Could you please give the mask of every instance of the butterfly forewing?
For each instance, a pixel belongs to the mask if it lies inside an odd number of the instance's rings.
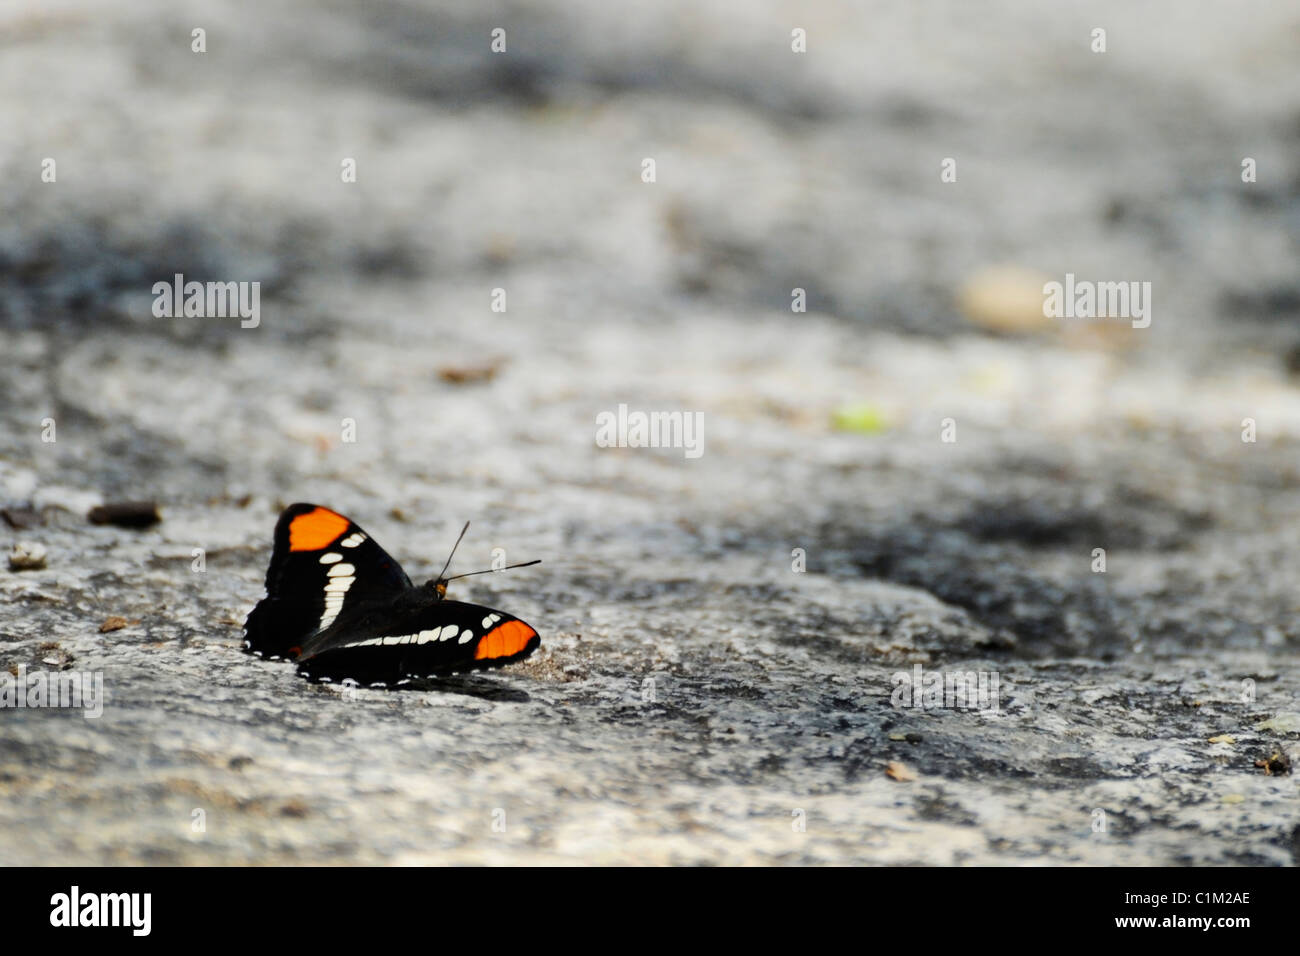
[[[310,636],[329,628],[344,611],[364,602],[392,600],[413,586],[401,566],[350,519],[325,507],[300,502],[285,509],[277,522],[272,559],[266,577],[266,595],[250,613],[245,624],[245,650],[271,658],[294,658]]]

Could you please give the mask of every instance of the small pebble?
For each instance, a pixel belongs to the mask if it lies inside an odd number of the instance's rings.
[[[1022,267],[1004,266],[987,268],[970,277],[957,291],[957,305],[967,321],[975,325],[1003,333],[1031,333],[1052,327],[1053,321],[1042,314],[1045,297],[1043,286],[1051,277]]]
[[[46,566],[47,550],[44,545],[37,542],[16,542],[13,547],[9,556],[9,566],[12,571],[41,569]]]
[[[43,664],[62,670],[69,669],[75,659],[73,655],[65,650],[56,642],[44,642],[38,648],[38,652],[43,655],[40,659]]]
[[[281,806],[279,811],[282,816],[298,818],[306,817],[310,813],[310,808],[300,800],[295,799],[287,802]]]
[[[162,520],[156,503],[152,501],[124,501],[105,504],[91,509],[86,517],[94,524],[110,524],[122,527],[141,528],[149,527]]]

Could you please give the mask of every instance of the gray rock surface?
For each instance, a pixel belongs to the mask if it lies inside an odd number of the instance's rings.
[[[1095,4],[1085,13],[1017,4],[841,5],[334,2],[113,4],[67,0],[1,14],[5,190],[0,199],[0,543],[45,546],[45,568],[0,572],[0,666],[103,676],[103,716],[56,708],[0,710],[0,863],[498,863],[1273,864],[1300,860],[1300,794],[1284,763],[1300,742],[1300,386],[1300,73],[1300,14],[1291,2]],[[301,499],[350,513],[419,579],[435,574],[462,521],[474,521],[455,567],[488,566],[494,547],[542,566],[455,583],[455,595],[508,609],[537,626],[545,643],[526,665],[412,692],[344,692],[239,652],[240,623],[260,594],[277,509]],[[1152,327],[998,332],[962,317],[962,288],[1003,262],[1050,275],[1153,282]],[[153,317],[151,286],[179,272],[198,280],[261,282],[261,320]],[[704,413],[704,451],[597,447],[596,418],[619,407]],[[894,707],[895,675],[996,673],[997,709]],[[85,520],[94,504],[157,498],[163,521],[136,531]],[[869,410],[864,429],[833,427],[852,405]],[[500,368],[485,382],[447,381],[488,362]],[[1108,29],[1108,53],[1088,50],[1093,27]],[[808,53],[790,53],[792,28],[808,30]],[[958,182],[940,183],[942,158],[957,158]],[[1240,182],[1242,157],[1258,160],[1258,182]],[[809,312],[791,314],[793,288],[807,290]],[[496,27],[507,29],[507,53],[488,51]],[[190,52],[193,28],[207,30],[207,53]]]

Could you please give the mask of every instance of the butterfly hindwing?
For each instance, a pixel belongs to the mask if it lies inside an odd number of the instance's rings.
[[[269,658],[294,658],[310,636],[329,627],[344,609],[364,601],[392,599],[413,586],[402,568],[355,523],[337,512],[313,504],[296,503],[283,510],[276,525],[273,552],[266,579],[266,595],[246,618],[244,649]]]
[[[397,617],[377,628],[340,634],[322,633],[305,645],[297,667],[300,673],[312,680],[339,683],[351,680],[362,686],[381,685],[391,687],[406,681],[502,666],[528,657],[541,642],[533,627],[502,611],[463,602],[442,600]]]

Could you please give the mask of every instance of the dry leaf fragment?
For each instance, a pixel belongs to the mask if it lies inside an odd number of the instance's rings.
[[[439,378],[445,382],[458,385],[489,381],[493,379],[501,368],[503,363],[498,361],[472,366],[444,366],[438,370]]]
[[[901,782],[910,782],[917,779],[915,772],[906,765],[898,761],[892,761],[887,765],[886,772],[887,776],[896,781]]]

